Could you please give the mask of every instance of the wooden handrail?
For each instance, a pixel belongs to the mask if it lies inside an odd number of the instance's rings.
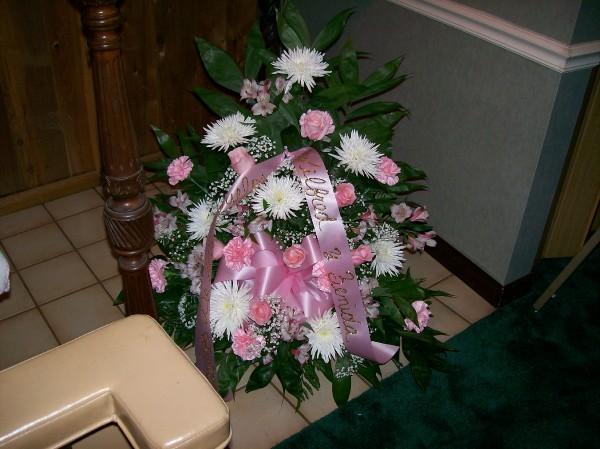
[[[157,317],[147,268],[149,261],[148,252],[153,243],[153,222],[151,205],[143,193],[144,175],[139,159],[137,145],[126,96],[122,64],[120,31],[122,18],[117,0],[76,0],[80,9],[83,27],[91,55],[103,175],[108,196],[104,211],[104,220],[109,242],[118,259],[119,270],[122,276],[126,310],[126,314],[146,314]]]

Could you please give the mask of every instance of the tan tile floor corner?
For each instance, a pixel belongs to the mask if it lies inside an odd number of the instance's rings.
[[[11,293],[0,298],[0,370],[49,349],[112,321],[123,317],[123,308],[113,306],[112,302],[122,287],[115,260],[106,241],[101,217],[103,202],[101,188],[91,189],[15,213],[0,217],[0,250],[8,255],[11,268]],[[231,449],[254,449],[269,448],[335,408],[327,381],[323,382],[322,389],[302,406],[299,413],[294,412],[293,398],[285,398],[277,381],[260,391],[245,393],[243,388],[250,374],[249,370],[236,393],[235,400],[229,403],[234,434]],[[445,340],[467,328],[471,324],[495,310],[461,281],[427,254],[407,256],[413,277],[426,279],[424,286],[450,292],[455,297],[434,299],[431,307],[433,315],[431,326],[447,334],[440,339]],[[130,448],[117,426],[108,426],[73,444],[74,449],[115,448]],[[165,183],[148,184],[146,191],[152,196],[162,192],[170,194],[175,190]],[[352,397],[357,396],[369,388],[359,377],[353,380]],[[398,370],[391,362],[381,368],[385,378]],[[184,351],[193,360],[193,347]],[[401,355],[400,360],[404,366],[407,360]],[[155,246],[151,253],[161,254]]]

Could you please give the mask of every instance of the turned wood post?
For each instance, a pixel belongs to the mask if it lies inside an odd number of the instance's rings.
[[[118,257],[119,270],[122,276],[127,315],[136,314],[146,314],[157,317],[148,272],[149,250],[153,243],[153,222],[151,205],[143,193],[144,175],[138,155],[137,146],[126,96],[120,49],[121,14],[116,0],[78,0],[83,26],[91,56],[96,103],[100,149],[106,190],[108,195],[104,210],[104,221],[110,245]]]

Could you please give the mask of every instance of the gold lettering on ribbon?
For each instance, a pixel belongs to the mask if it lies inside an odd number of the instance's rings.
[[[354,315],[353,310],[347,297],[348,290],[343,287],[344,281],[351,281],[355,279],[355,275],[348,271],[344,276],[340,276],[334,273],[328,273],[327,276],[333,288],[333,292],[337,298],[336,304],[337,302],[340,313],[340,317],[347,334],[354,335],[358,332],[355,326],[361,324],[356,319]]]
[[[303,154],[295,159],[294,163],[297,175],[301,178],[307,202],[312,209],[312,215],[317,228],[323,232],[321,225],[325,222],[339,222],[343,232],[343,224],[336,217],[340,214],[329,213],[326,198],[327,196],[332,197],[332,188],[328,178],[318,176],[317,172],[324,168],[311,160],[307,154]],[[345,282],[355,281],[355,274],[348,270],[344,275],[338,275],[332,272],[326,274],[332,286],[332,293],[338,314],[345,331],[344,340],[350,335],[356,335],[362,323],[355,316],[355,311],[348,297],[348,289],[343,286]],[[319,241],[325,260],[336,260],[341,258],[343,252],[337,247],[330,249],[324,247],[327,243]]]

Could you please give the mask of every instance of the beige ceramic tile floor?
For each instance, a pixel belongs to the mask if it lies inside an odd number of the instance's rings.
[[[11,294],[0,300],[0,369],[3,369],[124,316],[123,308],[112,306],[112,300],[122,288],[116,262],[108,247],[101,219],[103,201],[100,188],[89,190],[9,215],[0,217],[0,249],[8,255],[11,266]],[[275,382],[267,388],[247,394],[240,388],[230,406],[233,435],[231,449],[257,449],[268,448],[335,409],[329,390],[326,386],[295,412],[293,399],[282,394],[281,386]],[[453,298],[434,299],[432,306],[432,326],[452,337],[494,310],[491,306],[466,285],[427,254],[409,256],[408,261],[413,277],[426,279],[424,286],[453,293]],[[130,448],[117,427],[113,424],[73,444],[74,449]],[[357,377],[353,381],[352,398],[369,389],[367,384]],[[147,193],[152,196],[160,192],[171,193],[169,186],[159,184],[147,186]],[[390,362],[382,370],[385,378],[397,371],[395,365]],[[193,348],[185,352],[193,359]]]

